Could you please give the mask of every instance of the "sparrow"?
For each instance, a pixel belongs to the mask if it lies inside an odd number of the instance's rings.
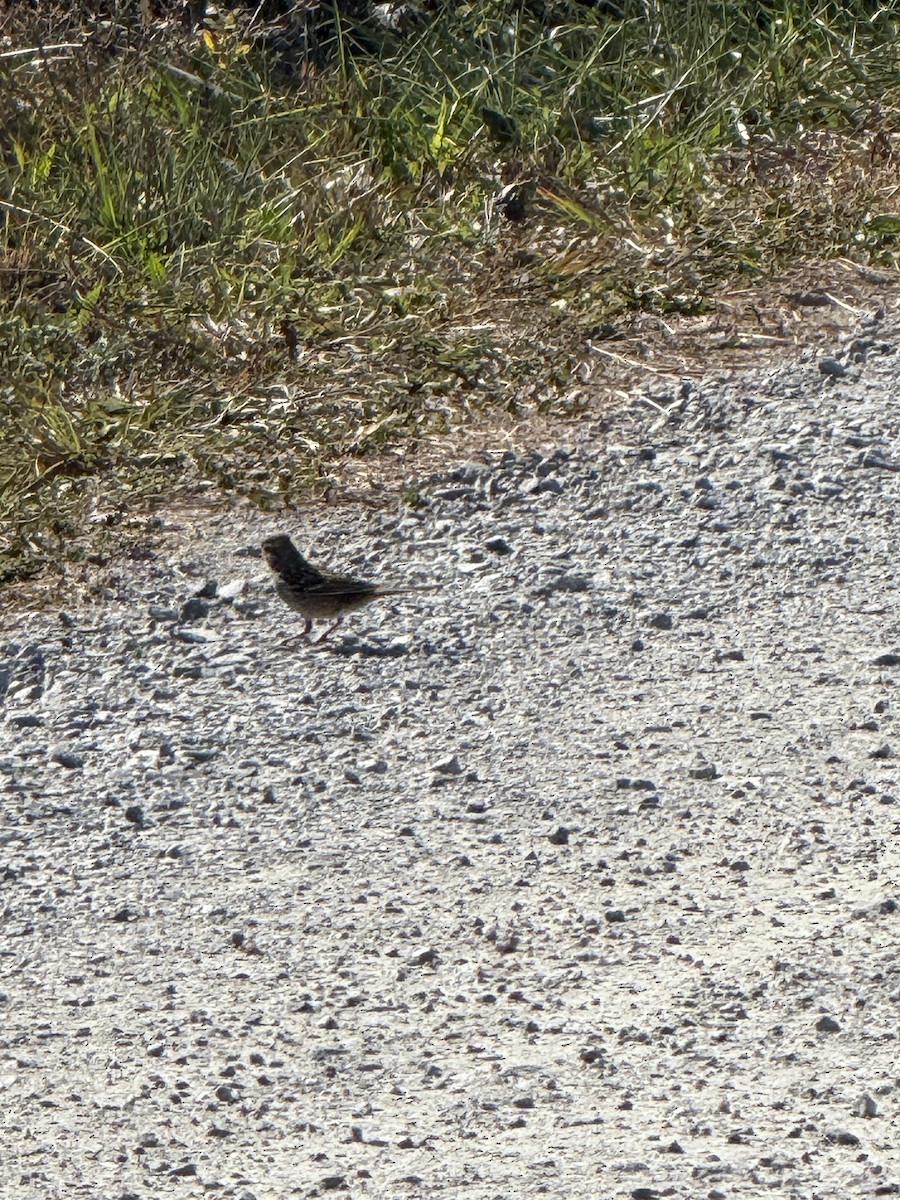
[[[383,587],[347,576],[322,571],[313,566],[301,555],[287,535],[281,534],[266,539],[261,546],[267,562],[276,577],[275,590],[281,599],[305,618],[304,638],[308,639],[314,619],[334,619],[330,628],[315,641],[317,645],[331,635],[340,623],[346,613],[359,609],[375,599],[417,591],[427,591],[431,588],[413,586]]]

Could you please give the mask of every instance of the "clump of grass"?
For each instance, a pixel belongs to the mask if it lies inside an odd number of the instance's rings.
[[[399,30],[349,17],[346,5],[319,6],[317,39],[288,21],[262,26],[256,6],[222,13],[191,29],[169,19],[141,24],[142,6],[121,1],[104,20],[61,9],[8,7],[0,31],[0,123],[8,135],[0,162],[0,490],[7,571],[26,572],[45,532],[79,529],[89,508],[111,514],[137,495],[209,486],[238,490],[267,506],[292,498],[335,458],[448,427],[474,409],[554,406],[592,329],[613,329],[632,311],[697,312],[737,277],[758,278],[805,258],[841,254],[895,263],[900,219],[894,216],[895,124],[900,78],[896,17],[891,7],[790,1],[603,6],[545,2],[441,6]],[[518,188],[520,209],[502,208],[501,190]]]

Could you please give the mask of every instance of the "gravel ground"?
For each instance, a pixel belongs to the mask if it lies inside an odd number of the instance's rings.
[[[637,395],[616,414],[562,430],[560,449],[490,455],[418,482],[418,508],[325,507],[280,520],[243,510],[173,516],[148,532],[146,552],[91,568],[95,600],[4,616],[0,774],[2,1180],[4,1197],[281,1199],[295,1196],[524,1198],[865,1197],[900,1194],[900,820],[895,682],[900,676],[895,517],[900,475],[897,309],[889,309],[820,351],[739,376],[715,374],[671,394]],[[401,582],[435,581],[436,591],[357,613],[319,650],[296,642],[302,621],[276,604],[257,546],[281,529],[324,565]]]

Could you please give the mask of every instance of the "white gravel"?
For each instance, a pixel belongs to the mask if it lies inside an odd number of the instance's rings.
[[[491,456],[417,483],[421,506],[390,511],[325,507],[278,519],[238,509],[175,516],[147,534],[147,554],[90,568],[98,600],[5,616],[0,658],[0,879],[3,919],[0,947],[0,1164],[4,1197],[285,1199],[293,1196],[524,1198],[865,1197],[900,1194],[900,794],[895,686],[900,674],[897,506],[900,478],[897,314],[893,309],[820,354],[654,396],[665,417],[637,397],[619,413],[560,430],[564,449]],[[293,641],[303,622],[277,605],[256,547],[273,531],[287,531],[324,566],[402,582],[435,581],[436,591],[355,614],[320,650]]]

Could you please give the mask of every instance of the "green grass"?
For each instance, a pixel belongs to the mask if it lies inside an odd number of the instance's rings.
[[[899,15],[892,5],[660,1],[658,14],[624,0],[621,13],[567,2],[447,4],[399,34],[333,17],[330,45],[284,56],[287,25],[266,28],[233,12],[192,31],[172,20],[143,27],[138,4],[121,1],[106,25],[72,8],[10,6],[0,21],[0,219],[0,579],[29,573],[56,536],[77,536],[91,513],[109,521],[147,495],[223,487],[273,507],[307,489],[335,457],[375,452],[387,443],[449,428],[476,411],[557,408],[590,333],[623,323],[634,310],[699,313],[736,280],[759,280],[804,260],[840,255],[893,264],[900,244],[894,136],[900,99]],[[527,199],[527,220],[510,223],[494,203],[502,187],[513,182]]]

